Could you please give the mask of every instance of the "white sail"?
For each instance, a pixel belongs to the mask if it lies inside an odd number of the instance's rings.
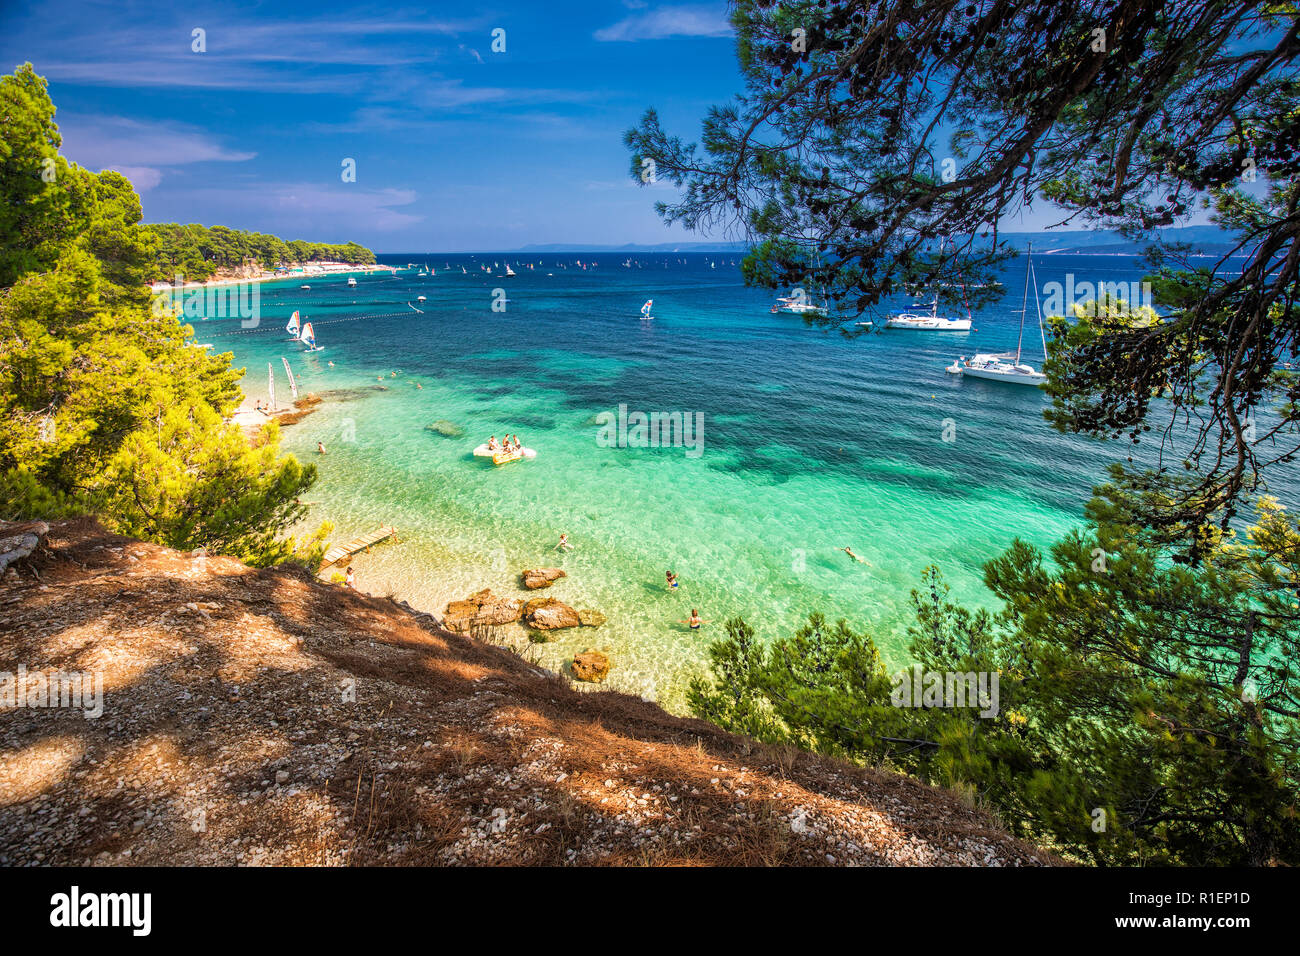
[[[312,324],[308,322],[303,325],[299,340],[310,348],[315,350],[316,346]]]
[[[297,400],[298,396],[295,379],[288,361],[286,357],[282,356],[282,360],[287,376],[293,400]]]
[[[649,300],[641,307],[641,315],[646,318],[649,318],[651,310],[653,304],[653,300]]]
[[[300,330],[299,317],[299,313],[296,309],[290,317],[286,329],[287,332],[296,337]]]

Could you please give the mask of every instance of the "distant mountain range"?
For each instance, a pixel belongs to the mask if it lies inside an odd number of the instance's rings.
[[[1004,232],[999,234],[999,240],[1022,248],[1031,243],[1036,254],[1134,255],[1143,253],[1150,244],[1149,240],[1137,241],[1129,240],[1115,230],[1078,230],[1054,232]],[[1182,243],[1205,255],[1222,255],[1232,250],[1236,244],[1231,233],[1216,226],[1189,226],[1158,230],[1160,238],[1167,243]]]
[[[1050,254],[1139,255],[1145,250],[1149,242],[1128,240],[1116,230],[1076,230],[1049,232],[1001,232],[998,240],[1023,248],[1032,242],[1035,253]],[[750,247],[748,242],[715,242],[701,241],[611,245],[572,243],[529,244],[514,251],[523,252],[670,253],[744,253]],[[1221,255],[1230,251],[1235,245],[1230,233],[1216,226],[1188,226],[1163,229],[1158,232],[1164,241],[1186,243],[1195,251],[1210,255]]]

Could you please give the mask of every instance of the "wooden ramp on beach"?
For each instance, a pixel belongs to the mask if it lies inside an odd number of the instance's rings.
[[[395,528],[381,526],[377,530],[361,536],[345,544],[332,547],[326,553],[323,559],[323,566],[327,566],[366,549],[375,544],[395,534]]]

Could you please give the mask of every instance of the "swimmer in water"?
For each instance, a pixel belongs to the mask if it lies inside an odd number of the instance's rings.
[[[698,615],[698,611],[693,608],[689,619],[683,620],[680,623],[687,623],[691,630],[699,630],[703,624],[711,622],[701,619]]]
[[[870,564],[866,560],[854,553],[850,547],[845,547],[838,549],[843,551],[854,560],[864,564]]]
[[[567,533],[562,533],[559,542],[556,547],[557,550],[572,550],[574,546],[569,543]]]
[[[666,580],[667,586],[671,589],[675,589],[679,587],[679,583],[676,574],[670,570],[666,572]]]
[[[318,441],[318,453],[323,455],[327,453],[323,442]]]

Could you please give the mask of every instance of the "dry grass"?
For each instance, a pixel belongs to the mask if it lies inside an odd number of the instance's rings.
[[[0,668],[101,670],[108,690],[103,719],[47,710],[5,712],[0,734],[0,863],[625,865],[1042,864],[1054,859],[1013,839],[969,799],[897,776],[727,734],[703,722],[672,716],[642,699],[604,690],[579,692],[516,652],[438,629],[432,618],[378,598],[321,583],[294,569],[256,571],[222,558],[204,560],[108,535],[91,522],[68,522],[52,530],[50,550],[8,583],[0,603]],[[190,823],[197,808],[207,821],[200,833]]]

